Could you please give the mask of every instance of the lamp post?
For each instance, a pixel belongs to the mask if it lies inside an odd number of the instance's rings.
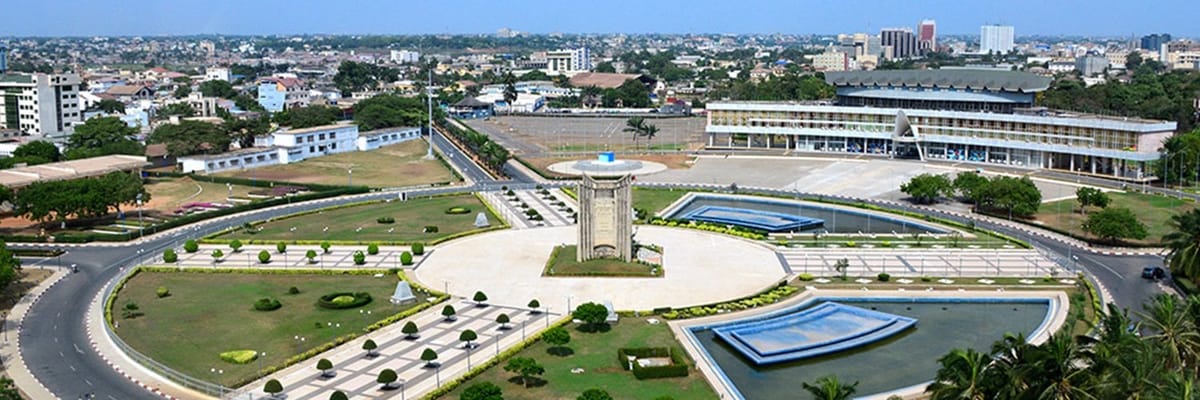
[[[210,368],[210,373],[212,373],[214,377],[214,380],[219,380],[219,376],[223,374],[224,371],[222,369],[218,369],[214,367],[215,368]],[[224,387],[218,383],[217,384],[219,396],[223,397],[224,393]]]
[[[267,356],[267,352],[261,352],[257,358],[258,359],[259,369],[259,375],[261,376],[263,373],[263,367],[262,362],[263,364],[263,359]]]
[[[142,201],[143,197],[143,193],[137,193],[136,198],[136,203],[138,207],[139,232],[139,238],[144,237],[144,231],[142,211],[142,207],[143,203]]]
[[[352,179],[352,168],[348,169],[347,168],[348,176],[348,186],[353,186]]]
[[[296,342],[296,349],[295,354],[299,354],[300,352],[301,347],[306,340],[306,338],[302,336],[297,335],[293,337]]]

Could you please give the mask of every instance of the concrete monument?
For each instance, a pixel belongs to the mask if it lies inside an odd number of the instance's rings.
[[[632,250],[631,177],[626,175],[614,180],[596,180],[584,174],[578,191],[579,209],[578,216],[579,234],[577,256],[579,262],[599,258],[614,258],[629,262],[633,260]]]

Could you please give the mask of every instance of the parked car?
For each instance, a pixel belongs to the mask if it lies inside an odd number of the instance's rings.
[[[1145,266],[1142,272],[1142,278],[1148,279],[1155,280],[1161,279],[1165,277],[1165,271],[1163,268],[1155,266]]]

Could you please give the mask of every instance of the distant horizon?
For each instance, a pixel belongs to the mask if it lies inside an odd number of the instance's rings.
[[[669,4],[613,0],[602,3],[553,2],[540,0],[512,0],[500,5],[479,0],[465,0],[457,3],[361,1],[350,7],[334,2],[266,0],[243,2],[216,0],[205,2],[162,2],[154,0],[98,0],[83,2],[48,0],[4,5],[10,18],[0,28],[0,37],[114,37],[316,35],[466,35],[493,34],[502,27],[533,34],[752,34],[828,35],[860,32],[875,33],[887,27],[915,27],[923,19],[937,20],[939,35],[978,35],[980,25],[994,24],[1013,25],[1017,37],[1058,36],[1123,38],[1164,32],[1179,37],[1200,37],[1200,26],[1191,19],[1200,12],[1200,1],[1168,0],[1128,7],[1128,3],[1110,0],[1080,1],[1013,0],[1006,2],[963,2],[952,0],[932,0],[909,3],[881,0],[760,0],[731,7],[729,1],[695,0],[685,7]]]

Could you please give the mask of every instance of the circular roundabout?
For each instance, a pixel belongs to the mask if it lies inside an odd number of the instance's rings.
[[[588,175],[592,176],[613,177],[625,175],[648,175],[664,171],[668,168],[663,164],[656,162],[640,160],[617,160],[583,160],[558,162],[549,166],[550,170],[556,173],[574,176]]]

